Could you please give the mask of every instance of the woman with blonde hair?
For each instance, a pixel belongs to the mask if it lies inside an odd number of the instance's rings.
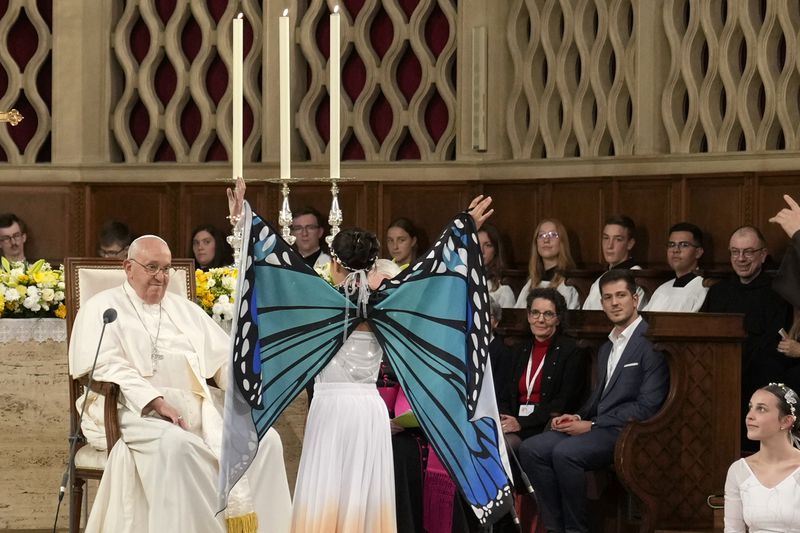
[[[529,262],[529,279],[521,291],[514,307],[519,308],[526,308],[528,294],[534,288],[542,288],[549,287],[554,288],[565,297],[568,309],[577,309],[581,306],[576,288],[565,285],[564,270],[575,268],[575,263],[571,255],[567,231],[565,227],[558,219],[548,218],[541,221],[536,229],[531,247],[531,254]]]

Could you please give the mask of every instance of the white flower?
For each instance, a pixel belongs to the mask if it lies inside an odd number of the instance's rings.
[[[50,302],[54,301],[55,297],[55,291],[50,288],[46,288],[41,291],[41,296],[43,301],[46,302]]]
[[[55,291],[54,299],[56,302],[60,302],[64,300],[65,299],[65,295],[63,291],[62,290],[59,290]]]
[[[10,288],[12,289],[7,289],[4,296],[4,299],[8,302],[18,301],[20,299],[20,295],[16,288]]]
[[[230,276],[226,276],[222,278],[222,286],[226,289],[231,291],[235,289],[235,285],[236,281],[233,277]]]
[[[29,286],[27,289],[27,294],[29,298],[34,298],[38,299],[39,295],[39,291],[38,287],[34,286]]]
[[[23,305],[24,307],[34,312],[41,310],[41,306],[38,300],[38,297],[29,296],[23,300]]]
[[[212,277],[209,277],[207,283],[207,288],[209,289],[213,288],[216,284],[216,280]]]
[[[57,284],[56,288],[62,291],[65,290],[65,284],[63,281],[59,281]]]

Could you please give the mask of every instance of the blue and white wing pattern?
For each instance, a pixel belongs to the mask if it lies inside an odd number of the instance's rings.
[[[437,454],[482,523],[491,523],[508,511],[511,505],[510,470],[503,442],[491,378],[485,380],[484,373],[488,370],[489,296],[481,265],[481,255],[473,220],[463,213],[453,221],[428,253],[396,278],[383,283],[381,289],[387,296],[369,313],[369,321],[394,369],[414,411]]]
[[[334,356],[357,323],[351,316],[355,310],[351,305],[346,322],[347,305],[345,297],[327,283],[293,251],[271,226],[251,211],[245,203],[245,225],[243,233],[243,251],[238,283],[236,314],[237,326],[232,342],[231,384],[226,392],[225,423],[220,471],[220,494],[222,499],[245,471],[254,457],[260,440],[282,412],[304,387]]]

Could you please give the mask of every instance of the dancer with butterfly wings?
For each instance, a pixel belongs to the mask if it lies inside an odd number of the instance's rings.
[[[508,462],[503,445],[488,359],[489,316],[488,296],[476,231],[491,214],[491,198],[478,197],[449,223],[432,248],[402,273],[370,292],[366,276],[380,250],[375,235],[359,230],[344,230],[333,239],[332,286],[301,260],[273,228],[244,204],[244,183],[240,180],[229,196],[232,214],[242,213],[243,243],[232,366],[234,385],[227,391],[220,484],[221,506],[228,492],[247,468],[260,439],[307,382],[316,376],[315,395],[309,414],[294,503],[293,531],[395,532],[393,475],[389,423],[385,405],[374,388],[382,353],[388,357],[427,437],[481,524],[489,525],[511,509]]]

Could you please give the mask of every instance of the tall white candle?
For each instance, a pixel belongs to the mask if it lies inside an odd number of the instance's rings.
[[[233,21],[232,88],[232,113],[233,117],[232,136],[232,179],[243,176],[243,13],[239,14]]]
[[[330,178],[337,180],[340,176],[340,90],[341,85],[340,50],[340,21],[339,6],[337,5],[330,17],[330,57],[329,61],[330,73],[329,89],[330,101],[330,140],[329,144],[330,156]]]
[[[290,92],[291,88],[290,79],[290,32],[288,10],[287,8],[279,19],[279,48],[280,120],[280,178],[291,178],[291,132],[290,121],[291,103]]]

